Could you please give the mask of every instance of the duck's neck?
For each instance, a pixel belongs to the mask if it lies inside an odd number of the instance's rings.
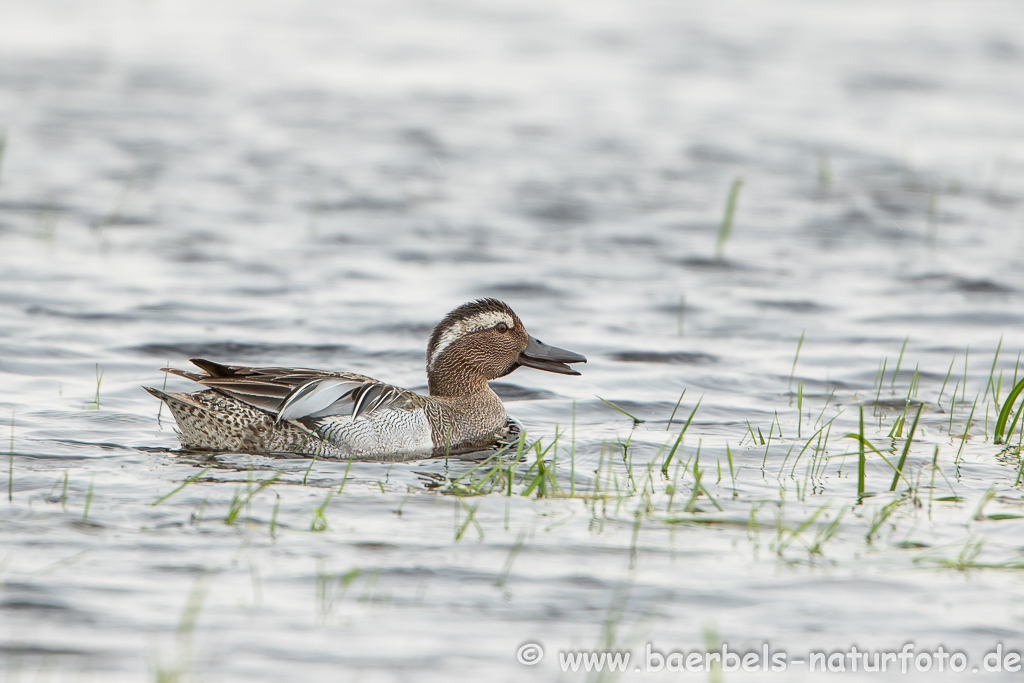
[[[490,390],[487,383],[487,378],[478,371],[465,364],[448,357],[443,356],[436,360],[432,367],[427,368],[429,393],[432,397],[445,397],[454,398],[482,393]]]

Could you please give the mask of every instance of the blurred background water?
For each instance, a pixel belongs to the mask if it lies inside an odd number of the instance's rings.
[[[1019,454],[991,443],[992,428],[1024,347],[1024,39],[1024,7],[1014,2],[529,2],[128,1],[0,0],[0,450],[9,498],[0,503],[0,658],[5,681],[407,681],[583,679],[559,671],[555,652],[572,648],[692,650],[723,640],[733,649],[807,650],[936,648],[969,652],[974,665],[998,643],[1019,650],[1023,631]],[[591,492],[604,465],[620,482],[660,461],[702,396],[676,461],[704,464],[703,489],[660,481],[651,516],[639,491],[612,500],[446,495],[435,486],[471,465],[446,461],[352,464],[229,454],[214,458],[180,454],[168,415],[139,386],[166,381],[157,368],[201,355],[218,361],[349,369],[403,386],[423,387],[423,353],[431,327],[456,304],[486,295],[510,302],[534,336],[589,356],[579,379],[520,369],[499,387],[511,413],[548,445],[559,434],[559,484]],[[873,456],[867,473],[870,496],[859,501],[848,439],[864,406],[867,438],[898,458],[907,434],[888,434],[920,405],[923,413],[908,459],[917,491],[888,493],[892,469]],[[816,429],[835,416],[813,471],[793,464]],[[533,668],[516,662],[517,647],[541,642],[548,656]],[[720,239],[727,196],[739,178],[732,233]],[[681,675],[629,670],[624,679],[665,680]],[[646,421],[637,426],[598,395]],[[725,680],[755,680],[766,674],[737,672]],[[812,678],[793,666],[786,680]]]

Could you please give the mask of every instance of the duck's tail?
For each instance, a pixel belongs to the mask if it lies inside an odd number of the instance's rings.
[[[170,393],[144,385],[145,390],[165,403],[168,407],[177,424],[176,433],[183,447],[189,449],[231,450],[239,445],[241,434],[238,425],[229,420],[224,420],[217,412],[218,406],[209,400],[214,396],[206,397],[201,394],[213,394],[213,392],[198,392],[198,394]]]
[[[181,443],[185,449],[257,453],[280,452],[301,452],[312,434],[296,425],[276,425],[270,415],[229,396],[210,390],[188,393],[171,393],[145,386],[146,391],[166,403],[177,424],[176,432]]]
[[[152,395],[163,401],[170,406],[174,404],[191,405],[195,405],[183,399],[181,394],[173,394],[148,386],[142,386],[146,391]]]

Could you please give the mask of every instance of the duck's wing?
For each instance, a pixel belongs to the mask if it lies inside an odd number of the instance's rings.
[[[418,406],[424,399],[414,392],[387,384],[356,373],[336,372],[299,368],[229,366],[202,359],[190,360],[206,374],[164,367],[165,372],[189,379],[257,408],[267,411],[276,417],[276,421],[324,417],[332,415],[351,415],[354,419],[380,409],[389,407],[410,409]]]

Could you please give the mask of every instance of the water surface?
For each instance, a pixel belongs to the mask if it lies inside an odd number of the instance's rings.
[[[97,2],[86,6],[50,0],[0,5],[0,125],[7,133],[0,177],[0,476],[11,496],[0,504],[0,650],[5,680],[406,681],[585,679],[559,670],[557,652],[581,649],[692,651],[725,641],[732,650],[817,651],[936,649],[967,652],[974,668],[997,643],[1020,652],[1024,618],[1018,449],[992,444],[996,414],[1016,376],[1023,342],[1024,52],[1018,3],[592,2],[486,4],[395,0],[357,7],[325,2]],[[499,387],[510,411],[544,447],[555,480],[530,491],[536,452],[527,453],[511,489],[470,496],[476,461],[322,462],[241,454],[181,455],[168,416],[140,385],[164,386],[160,367],[200,355],[224,362],[344,368],[407,387],[423,387],[423,351],[432,325],[457,304],[484,295],[507,300],[535,336],[589,356],[581,378],[518,370]],[[717,255],[725,199],[736,177],[743,178],[732,233]],[[867,450],[863,498],[858,496],[856,440],[862,407]],[[531,669],[515,659],[523,643],[542,643],[546,658]],[[894,492],[893,469],[920,406],[920,419]],[[660,468],[699,399],[700,404],[663,477]],[[624,679],[675,680],[681,673],[632,671]],[[811,680],[805,667],[794,666],[776,679]],[[739,671],[725,680],[756,680],[769,675]]]

